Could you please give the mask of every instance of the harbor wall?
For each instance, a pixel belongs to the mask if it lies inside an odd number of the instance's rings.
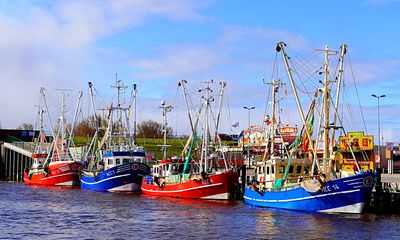
[[[2,141],[0,141],[0,180],[5,180],[5,162],[3,152],[4,154],[4,145]]]
[[[23,180],[24,169],[30,167],[32,163],[32,158],[27,156],[28,155],[23,154],[9,144],[4,142],[1,146],[1,155],[0,180],[13,181],[22,182]]]

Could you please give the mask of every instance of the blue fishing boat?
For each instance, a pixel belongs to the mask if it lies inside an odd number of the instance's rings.
[[[146,162],[146,158],[144,150],[142,146],[136,146],[134,139],[129,123],[130,103],[129,107],[122,107],[120,94],[122,90],[126,88],[120,80],[116,80],[116,85],[112,87],[117,88],[118,101],[115,107],[111,103],[111,106],[102,110],[108,110],[108,116],[105,122],[107,125],[104,135],[99,142],[98,138],[100,127],[96,132],[93,138],[86,156],[87,162],[87,167],[82,171],[80,183],[83,189],[99,191],[124,192],[141,191],[141,185],[143,176],[150,174],[150,169]],[[92,100],[94,106],[93,90],[93,86],[89,82],[89,90]],[[98,119],[95,113],[94,119]],[[135,95],[131,100],[136,98]],[[93,110],[96,107],[92,106]]]
[[[343,72],[343,60],[347,48],[346,44],[341,46],[337,75],[334,78],[337,84],[336,93],[336,98],[331,95],[332,89],[329,74],[328,56],[338,53],[327,48],[322,50],[325,54],[325,61],[320,74],[325,73],[324,81],[319,81],[323,86],[316,91],[310,105],[308,112],[305,116],[297,92],[297,85],[293,79],[288,59],[285,50],[286,43],[280,42],[277,46],[277,51],[282,53],[283,58],[302,123],[302,130],[288,131],[287,125],[281,123],[281,116],[276,117],[275,108],[276,100],[279,89],[285,86],[281,81],[272,80],[271,84],[272,94],[272,121],[269,125],[269,134],[265,154],[262,160],[255,163],[255,178],[244,190],[244,202],[256,206],[306,211],[319,212],[361,213],[369,200],[376,181],[376,176],[372,171],[372,164],[360,166],[354,152],[364,150],[356,147],[347,136],[342,124],[343,120],[338,113],[340,88],[342,84]],[[351,150],[350,158],[345,158],[335,140],[335,133],[338,129],[345,135],[341,138]],[[314,110],[318,101],[321,107],[318,129],[314,135]],[[334,113],[334,119],[330,118],[330,111]],[[354,166],[349,169],[348,165],[349,161]],[[373,141],[368,144],[373,147]],[[366,159],[370,164],[371,160]],[[366,154],[361,155],[366,158]]]
[[[314,191],[305,187],[300,184],[274,191],[266,191],[253,188],[245,188],[244,197],[244,201],[249,204],[257,206],[307,211],[320,212],[358,213],[362,212],[366,203],[371,198],[371,193],[375,183],[375,174],[371,172],[365,172],[344,178],[327,181],[326,182],[323,187],[318,187],[318,191]]]
[[[142,177],[150,173],[150,167],[143,163],[146,154],[142,151],[137,152],[127,151],[111,151],[102,155],[102,161],[99,162],[100,166],[104,165],[104,171],[84,171],[81,177],[81,187],[84,189],[99,191],[121,192],[140,191],[141,187]]]

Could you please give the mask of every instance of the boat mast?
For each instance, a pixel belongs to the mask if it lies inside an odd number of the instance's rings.
[[[208,156],[209,138],[209,134],[210,130],[209,121],[210,101],[211,103],[214,99],[210,96],[210,92],[212,92],[211,88],[210,87],[210,83],[213,83],[213,80],[209,81],[205,81],[206,87],[205,89],[198,91],[206,91],[206,96],[204,97],[206,106],[205,117],[205,128],[203,134],[202,153],[202,161],[204,158],[204,171],[206,171],[207,173],[208,167]]]
[[[137,85],[135,84],[133,84],[133,89],[134,105],[134,118],[133,135],[133,139],[136,146],[136,132],[137,116]]]
[[[290,81],[295,98],[302,122],[305,127],[306,125],[306,132],[307,136],[310,140],[310,147],[312,152],[315,153],[314,150],[314,146],[309,129],[308,130],[307,125],[303,109],[302,108],[299,98],[293,77],[288,63],[287,56],[285,52],[285,48],[286,44],[283,42],[279,42],[277,45],[276,50],[282,54],[285,65]],[[313,174],[311,171],[311,175]]]
[[[62,93],[61,113],[60,122],[60,128],[59,133],[61,130],[61,142],[62,140],[61,151],[57,153],[58,159],[59,161],[60,159],[60,155],[62,155],[62,157],[67,157],[69,156],[65,156],[67,148],[66,135],[65,129],[66,127],[66,119],[65,115],[66,111],[66,105],[65,101],[66,93],[67,91],[72,92],[72,90],[66,89],[56,89],[57,91],[61,91]],[[59,135],[58,133],[57,136],[55,139],[56,142],[55,145],[58,152],[57,142],[57,139]]]
[[[344,70],[344,56],[347,52],[347,46],[346,44],[342,44],[340,47],[339,63],[339,67],[337,79],[337,89],[335,103],[335,108],[334,120],[333,122],[335,127],[336,125],[338,116],[339,102],[341,88]],[[335,138],[336,126],[333,130],[332,135],[332,139],[334,140]]]
[[[324,90],[323,104],[324,106],[324,140],[323,159],[324,157],[323,164],[323,172],[326,173],[328,172],[327,165],[327,160],[329,156],[329,105],[330,107],[329,100],[330,95],[329,82],[329,68],[328,47],[326,44],[325,49],[325,58],[324,69],[325,73]]]
[[[225,81],[221,81],[223,82],[220,82],[220,87],[221,85],[220,91],[220,95],[218,111],[216,120],[216,124],[215,135],[218,140],[219,138],[218,132],[219,128],[220,118],[222,105],[224,92],[226,88],[227,84]]]
[[[67,143],[67,147],[68,151],[71,149],[69,148],[72,141],[72,137],[75,125],[78,117],[80,105],[82,99],[83,93],[81,90],[79,93],[78,101],[74,116],[71,128],[69,135],[69,138]]]
[[[274,152],[274,148],[275,132],[275,121],[276,115],[275,111],[276,98],[276,94],[278,91],[281,83],[279,82],[281,81],[276,82],[275,80],[272,80],[271,84],[272,88],[272,104],[271,108],[272,112],[271,127],[271,142],[270,151],[271,157]]]
[[[181,80],[180,82],[179,80],[178,86],[181,86],[182,88],[183,93],[185,101],[185,104],[186,106],[189,119],[192,132],[193,135],[194,131],[194,127],[192,119],[190,112],[187,96],[187,91],[185,85],[188,82],[185,80]]]
[[[116,84],[113,86],[110,87],[118,89],[117,90],[117,107],[113,108],[117,110],[118,128],[119,126],[118,133],[118,142],[121,146],[122,142],[122,132],[120,131],[123,131],[122,118],[122,110],[120,96],[122,91],[128,87],[122,84],[122,80],[118,80],[117,73],[116,76],[116,80],[115,78]],[[112,108],[111,110],[113,110]]]
[[[224,161],[225,169],[228,170],[228,168],[225,154],[223,150],[222,149],[222,143],[218,133],[219,129],[219,125],[221,112],[222,105],[224,92],[225,92],[227,84],[225,81],[223,81],[219,83],[221,88],[220,91],[220,95],[218,111],[217,118],[215,126],[215,137],[218,141],[219,146],[221,150],[221,154]]]
[[[330,93],[331,89],[329,87],[330,82],[329,77],[329,56],[337,54],[337,52],[335,51],[329,50],[328,46],[326,45],[324,50],[317,50],[320,51],[324,51],[325,55],[324,68],[324,93],[323,97],[324,115],[324,132],[323,134],[324,138],[323,159],[323,168],[322,172],[326,174],[328,173],[328,167],[327,162],[330,158],[329,157],[329,150],[330,140],[329,136],[330,124],[329,120],[330,102]],[[329,161],[329,165],[331,165],[331,161]],[[328,174],[327,177],[329,177]]]
[[[171,111],[173,109],[172,105],[167,105],[164,100],[161,102],[161,106],[159,106],[163,111],[164,122],[163,129],[163,145],[158,145],[162,147],[163,153],[163,159],[165,160],[167,157],[167,147],[169,147],[166,142],[167,132],[167,128],[168,124],[167,119],[167,113]]]
[[[89,92],[91,104],[91,106],[93,113],[93,119],[95,126],[95,132],[88,149],[85,154],[85,158],[86,160],[92,148],[93,147],[93,151],[94,153],[94,148],[93,146],[96,140],[97,140],[98,133],[99,131],[99,127],[100,123],[98,123],[98,121],[95,109],[94,97],[93,90],[93,86],[92,82],[90,82],[88,83],[89,87]],[[100,148],[100,146],[97,147]]]

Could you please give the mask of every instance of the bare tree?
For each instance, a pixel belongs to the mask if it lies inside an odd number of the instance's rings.
[[[75,126],[74,131],[74,135],[77,136],[93,136],[96,130],[96,129],[91,126],[90,125],[88,121],[82,121]]]
[[[25,123],[21,124],[18,128],[17,126],[17,130],[34,130],[34,126],[32,124],[28,123]]]
[[[138,131],[138,135],[139,137],[152,138],[162,138],[163,136],[163,125],[157,122],[150,120],[140,123],[137,127]],[[167,130],[167,135],[168,137],[172,136],[173,132],[172,128],[168,127]]]

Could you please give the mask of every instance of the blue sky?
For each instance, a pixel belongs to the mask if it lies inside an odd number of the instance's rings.
[[[400,141],[397,136],[400,132],[398,106],[399,99],[400,39],[399,27],[400,19],[400,0],[330,1],[194,1],[183,0],[158,1],[61,1],[0,1],[0,29],[2,36],[0,40],[0,85],[3,93],[0,97],[0,121],[3,128],[14,128],[25,122],[34,123],[36,117],[34,105],[38,99],[39,88],[43,86],[51,92],[58,87],[86,91],[87,81],[92,81],[101,92],[107,94],[116,72],[127,84],[137,83],[139,87],[139,121],[150,119],[161,121],[161,115],[158,106],[162,98],[173,103],[176,93],[176,84],[182,78],[194,84],[209,79],[228,81],[232,122],[240,121],[242,127],[247,126],[247,116],[242,107],[246,105],[254,105],[258,111],[252,112],[252,124],[262,122],[268,89],[261,80],[271,72],[277,42],[283,41],[300,55],[309,56],[317,48],[323,48],[326,44],[338,51],[340,43],[348,43],[351,61],[369,135],[377,132],[376,108],[377,102],[370,94],[387,94],[381,101],[381,129],[386,141]],[[177,132],[187,131],[183,128]]]

